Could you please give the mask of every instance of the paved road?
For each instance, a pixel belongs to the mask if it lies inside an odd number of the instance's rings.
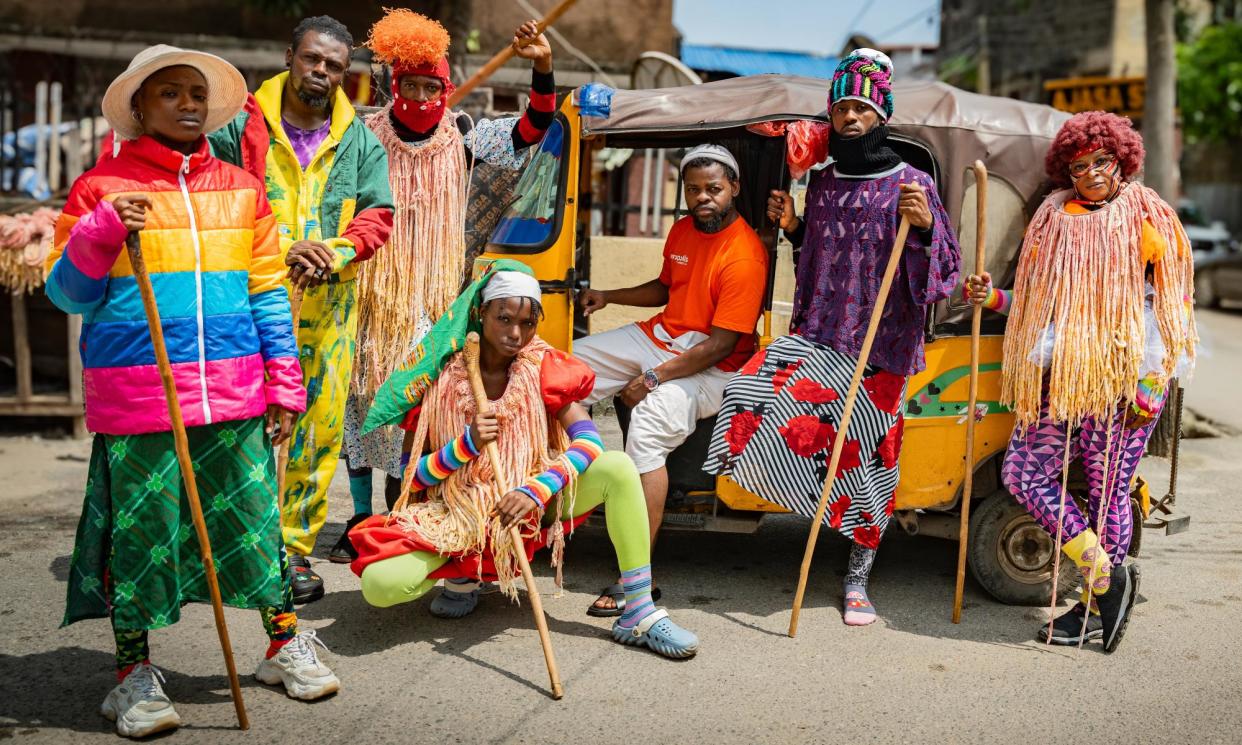
[[[1195,314],[1202,341],[1199,361],[1193,378],[1186,390],[1186,405],[1197,412],[1242,434],[1242,376],[1238,375],[1242,367],[1242,307],[1215,311],[1199,310]]]
[[[560,703],[548,699],[543,664],[527,610],[488,595],[473,618],[453,623],[429,616],[425,600],[387,611],[368,608],[345,568],[320,562],[330,595],[301,611],[304,625],[319,629],[346,688],[335,698],[308,706],[249,680],[244,688],[253,726],[250,743],[289,743],[631,743],[646,736],[667,743],[904,742],[1159,742],[1234,743],[1242,741],[1242,626],[1242,518],[1238,513],[1242,439],[1189,441],[1183,461],[1181,503],[1194,514],[1191,533],[1145,537],[1142,599],[1126,641],[1116,654],[1046,648],[1030,640],[1047,610],[998,605],[969,583],[963,624],[949,623],[955,545],[932,538],[893,535],[881,551],[872,590],[884,622],[863,630],[843,627],[838,608],[846,544],[832,536],[822,539],[798,639],[784,637],[807,524],[789,517],[774,520],[753,535],[668,534],[656,554],[657,577],[673,616],[703,637],[703,652],[692,661],[672,662],[609,641],[606,622],[583,615],[595,589],[610,581],[614,572],[605,537],[599,530],[580,532],[570,547],[564,595],[545,599],[567,695]],[[117,742],[96,708],[113,682],[109,627],[99,620],[57,630],[88,447],[83,443],[9,438],[0,442],[6,485],[0,497],[0,736],[32,743]],[[153,653],[186,725],[171,742],[238,743],[209,609],[194,605],[176,627],[153,634]],[[265,644],[256,614],[228,611],[239,667],[250,671]],[[343,479],[337,479],[333,516],[320,548],[336,540],[349,503]],[[1166,477],[1162,461],[1148,460],[1142,468],[1158,483]],[[542,588],[552,593],[551,575],[542,556],[537,563]]]

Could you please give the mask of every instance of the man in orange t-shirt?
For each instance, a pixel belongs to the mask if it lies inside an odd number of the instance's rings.
[[[666,457],[694,432],[698,421],[718,412],[726,381],[750,358],[756,347],[755,327],[762,308],[768,268],[768,255],[755,231],[737,214],[733,202],[739,191],[738,166],[733,154],[719,145],[704,145],[691,150],[682,161],[684,196],[692,214],[675,223],[665,243],[663,267],[659,278],[626,290],[585,290],[578,299],[587,316],[611,304],[664,308],[651,319],[574,341],[573,353],[596,373],[595,389],[584,402],[588,404],[616,395],[633,410],[625,448],[640,472],[653,543],[661,521],[668,488]],[[592,615],[619,615],[622,602],[619,584],[607,589],[590,611]]]

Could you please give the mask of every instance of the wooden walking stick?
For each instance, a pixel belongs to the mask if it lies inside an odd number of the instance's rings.
[[[966,426],[965,465],[960,514],[958,558],[952,620],[955,624],[960,623],[963,599],[968,546],[970,505],[973,489],[975,415],[977,403],[982,306],[974,303],[972,313],[969,390]],[[977,210],[976,228],[975,275],[985,271],[986,239],[987,170],[982,161],[976,160],[972,167],[975,173]]]
[[[450,95],[447,102],[447,107],[451,109],[476,87],[488,79],[514,55],[513,45],[509,45],[495,55],[481,68]],[[571,7],[575,4],[578,0],[563,0],[550,11],[537,23],[539,34],[543,32]]]
[[[550,678],[553,699],[562,699],[563,691],[539,592],[528,560],[518,526],[510,527],[510,535],[516,557],[528,594]],[[489,400],[484,387],[479,366],[479,334],[471,332],[466,336],[465,357],[472,390],[478,411],[482,413],[489,409]],[[497,447],[494,441],[485,445],[484,454],[491,462],[495,488],[501,497],[510,490],[501,482],[500,463]]]
[[[286,480],[286,472],[288,464],[290,447],[292,442],[292,432],[290,432],[278,449],[277,472],[278,505],[282,517],[284,506],[284,495]],[[297,350],[297,337],[304,291],[302,287],[297,287],[290,300],[293,334],[295,345],[295,353]],[[293,423],[296,427],[296,416]]]
[[[249,723],[243,700],[226,623],[208,535],[198,493],[185,426],[162,330],[159,313],[150,278],[145,267],[138,231],[131,231],[127,237],[126,244],[133,272],[141,297],[170,415],[177,459],[198,540],[204,570],[214,614],[215,623],[227,668],[232,696],[240,729],[249,730]]]
[[[815,547],[821,523],[824,517],[844,445],[858,391],[890,289],[900,261],[910,226],[909,218],[902,216],[895,241],[880,286],[860,353],[846,397],[841,421],[834,440],[826,479],[806,546],[788,632],[791,638],[796,636],[799,618]]]

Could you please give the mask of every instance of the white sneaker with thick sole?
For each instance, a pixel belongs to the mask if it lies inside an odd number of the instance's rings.
[[[135,666],[120,684],[110,691],[101,706],[101,715],[116,723],[116,730],[119,735],[135,738],[140,738],[159,732],[180,727],[181,721],[170,700],[160,685],[164,675],[149,663],[142,663]]]
[[[283,684],[288,695],[299,700],[311,701],[338,692],[340,688],[340,681],[329,668],[319,660],[315,646],[327,647],[317,637],[315,629],[300,633],[273,656],[260,662],[254,676],[261,682],[270,685]]]

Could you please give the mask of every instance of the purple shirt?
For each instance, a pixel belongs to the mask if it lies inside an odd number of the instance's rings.
[[[289,139],[302,169],[306,169],[323,141],[329,134],[331,122],[330,117],[320,128],[313,130],[303,130],[282,119],[282,127]]]
[[[814,174],[807,192],[804,239],[796,271],[796,284],[791,329],[805,338],[858,357],[899,224],[898,205],[901,183],[918,183],[924,187],[935,223],[929,233],[911,227],[869,358],[869,364],[896,374],[911,375],[925,368],[923,348],[925,307],[950,296],[960,269],[960,248],[931,177],[904,163],[893,172],[873,178],[838,177],[830,167]]]

